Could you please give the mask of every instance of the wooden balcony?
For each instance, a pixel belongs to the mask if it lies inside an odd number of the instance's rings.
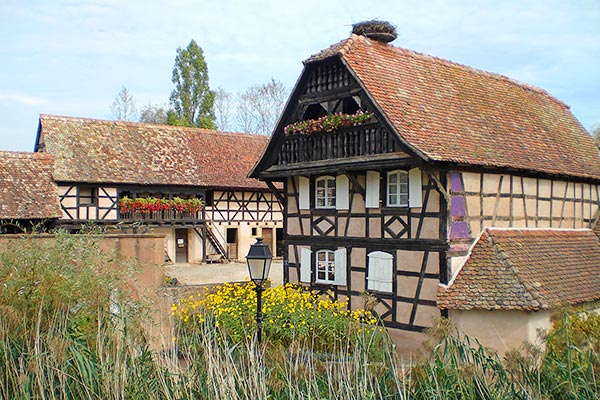
[[[149,212],[137,211],[128,211],[123,213],[119,213],[119,220],[138,221],[154,222],[162,224],[165,223],[179,223],[190,222],[199,223],[204,221],[204,214],[202,210],[197,212],[167,210],[169,211],[153,211]]]
[[[342,128],[335,132],[326,132],[308,135],[294,135],[286,136],[278,157],[278,165],[286,165],[305,162],[348,158],[389,153],[399,151],[398,145],[391,134],[377,123],[371,123],[355,127]]]

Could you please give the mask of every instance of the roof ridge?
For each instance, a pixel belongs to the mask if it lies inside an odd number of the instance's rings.
[[[40,116],[40,120],[44,119],[53,120],[63,120],[84,122],[102,124],[106,125],[111,124],[121,124],[131,126],[144,126],[162,128],[172,130],[191,130],[202,131],[209,134],[218,134],[245,135],[253,137],[269,137],[269,136],[253,133],[245,132],[223,131],[216,129],[212,129],[196,127],[162,124],[140,122],[116,120],[112,120],[86,117],[79,117],[47,114],[41,113]]]
[[[338,56],[342,56],[350,51],[352,47],[356,41],[358,37],[357,35],[351,34],[351,36],[341,40],[337,42],[318,52],[311,55],[303,61],[304,65],[319,61],[329,59]]]
[[[576,231],[576,232],[583,231],[590,231],[590,228],[564,228],[542,227],[487,227],[485,228],[491,231],[565,231],[569,232]]]
[[[387,47],[396,51],[404,52],[408,56],[415,58],[423,59],[433,61],[443,65],[454,66],[470,72],[496,79],[497,80],[507,82],[526,90],[542,94],[556,102],[567,109],[571,109],[569,106],[542,88],[517,80],[501,74],[487,71],[450,60],[438,57],[399,46],[395,46],[390,43],[383,43],[373,39],[370,39],[364,36],[352,34],[353,37],[358,37],[363,38],[373,44]],[[346,54],[347,51],[339,54]]]
[[[512,262],[509,256],[499,243],[495,241],[493,234],[488,228],[489,236],[488,234],[488,239],[492,245],[492,248],[498,260],[503,264],[516,280],[533,299],[532,306],[536,309],[541,309],[548,308],[543,302],[543,297],[535,287],[522,279],[519,273],[519,269]]]

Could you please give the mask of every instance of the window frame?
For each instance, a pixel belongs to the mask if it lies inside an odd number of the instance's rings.
[[[98,188],[91,186],[78,186],[77,189],[77,200],[78,206],[82,206],[86,207],[93,206],[97,206],[98,202]],[[89,197],[86,192],[86,194],[82,196],[82,190],[89,190]]]
[[[315,178],[314,183],[314,201],[315,209],[336,209],[337,189],[337,180],[335,176],[326,175]],[[323,197],[319,197],[319,182],[324,182],[324,193]],[[324,205],[319,205],[319,199],[323,199]],[[328,195],[329,190],[333,190],[333,196]],[[330,188],[330,182],[333,185]]]
[[[394,170],[386,172],[386,201],[385,203],[387,207],[394,207],[401,208],[409,207],[410,203],[410,184],[409,171],[403,170]],[[391,202],[390,199],[391,195],[395,195],[397,199],[395,203]],[[395,176],[397,180],[395,183],[390,183],[390,179]],[[394,184],[396,188],[395,193],[392,193],[390,189]],[[404,176],[405,182],[401,182],[400,176]],[[400,202],[402,197],[406,199],[405,203]],[[404,187],[404,191],[400,190]]]
[[[315,251],[315,283],[330,284],[336,284],[336,273],[335,254],[335,250],[325,249],[322,249]],[[325,277],[323,279],[319,278],[320,268],[319,262],[320,264],[319,255],[321,254],[325,254],[325,258],[324,262],[328,264],[324,268]]]

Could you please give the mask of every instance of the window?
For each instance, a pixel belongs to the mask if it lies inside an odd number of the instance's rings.
[[[420,168],[413,168],[408,171],[402,170],[389,171],[384,182],[385,188],[385,201],[384,205],[390,207],[402,207],[419,208],[423,206],[422,190],[422,174]],[[384,191],[380,194],[380,173],[377,171],[366,171],[365,204],[365,208],[379,208],[379,200]]]
[[[258,234],[258,228],[256,227],[252,227],[251,230],[251,235],[253,236],[257,236]]]
[[[330,250],[321,250],[316,252],[316,264],[317,268],[316,281],[319,282],[335,282],[335,253]]]
[[[336,208],[336,178],[329,176],[324,176],[316,179],[315,196],[315,208]]]
[[[388,172],[387,177],[387,206],[398,207],[407,207],[409,204],[409,186],[408,171],[397,170],[395,171]]]
[[[347,254],[345,248],[341,247],[336,250],[322,249],[315,251],[313,260],[313,251],[309,248],[305,248],[301,249],[300,272],[300,282],[310,283],[312,282],[345,286],[347,273]]]
[[[314,178],[314,208],[323,209],[330,209],[345,210],[349,209],[349,180],[348,176],[342,174],[335,177],[331,176],[325,176]],[[299,210],[307,210],[311,208],[310,200],[311,184],[311,178],[300,176],[298,183],[298,198]]]
[[[91,187],[78,187],[78,192],[79,206],[85,206],[96,205],[97,199],[97,188]]]
[[[393,277],[394,273],[393,266],[393,257],[391,254],[379,251],[368,253],[368,264],[367,289],[382,292],[393,292]]]

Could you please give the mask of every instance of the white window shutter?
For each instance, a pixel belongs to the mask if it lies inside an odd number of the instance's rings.
[[[349,209],[349,178],[345,175],[338,175],[336,178],[336,209],[341,210],[345,210]]]
[[[299,178],[299,208],[302,210],[306,210],[310,209],[310,183],[309,178],[301,176]]]
[[[409,171],[409,207],[414,208],[418,208],[422,207],[422,181],[421,170],[418,168],[414,168]]]
[[[300,281],[306,283],[311,283],[311,257],[312,251],[306,247],[301,249],[300,272]]]
[[[394,273],[393,264],[393,256],[388,253],[377,251],[375,252],[369,253],[368,278],[368,284],[367,289],[372,290],[386,292],[393,292],[393,277]]]
[[[379,172],[375,171],[367,171],[366,180],[366,193],[365,204],[366,208],[379,208],[380,182],[380,176]]]
[[[380,273],[380,290],[386,292],[393,292],[393,271],[394,273],[393,264],[393,257],[385,252],[386,255],[380,260],[381,264]]]
[[[379,290],[380,280],[380,259],[373,253],[368,254],[369,261],[368,259],[367,290]]]
[[[340,247],[335,252],[334,258],[335,268],[335,285],[346,286],[347,280],[347,265],[346,248]]]

